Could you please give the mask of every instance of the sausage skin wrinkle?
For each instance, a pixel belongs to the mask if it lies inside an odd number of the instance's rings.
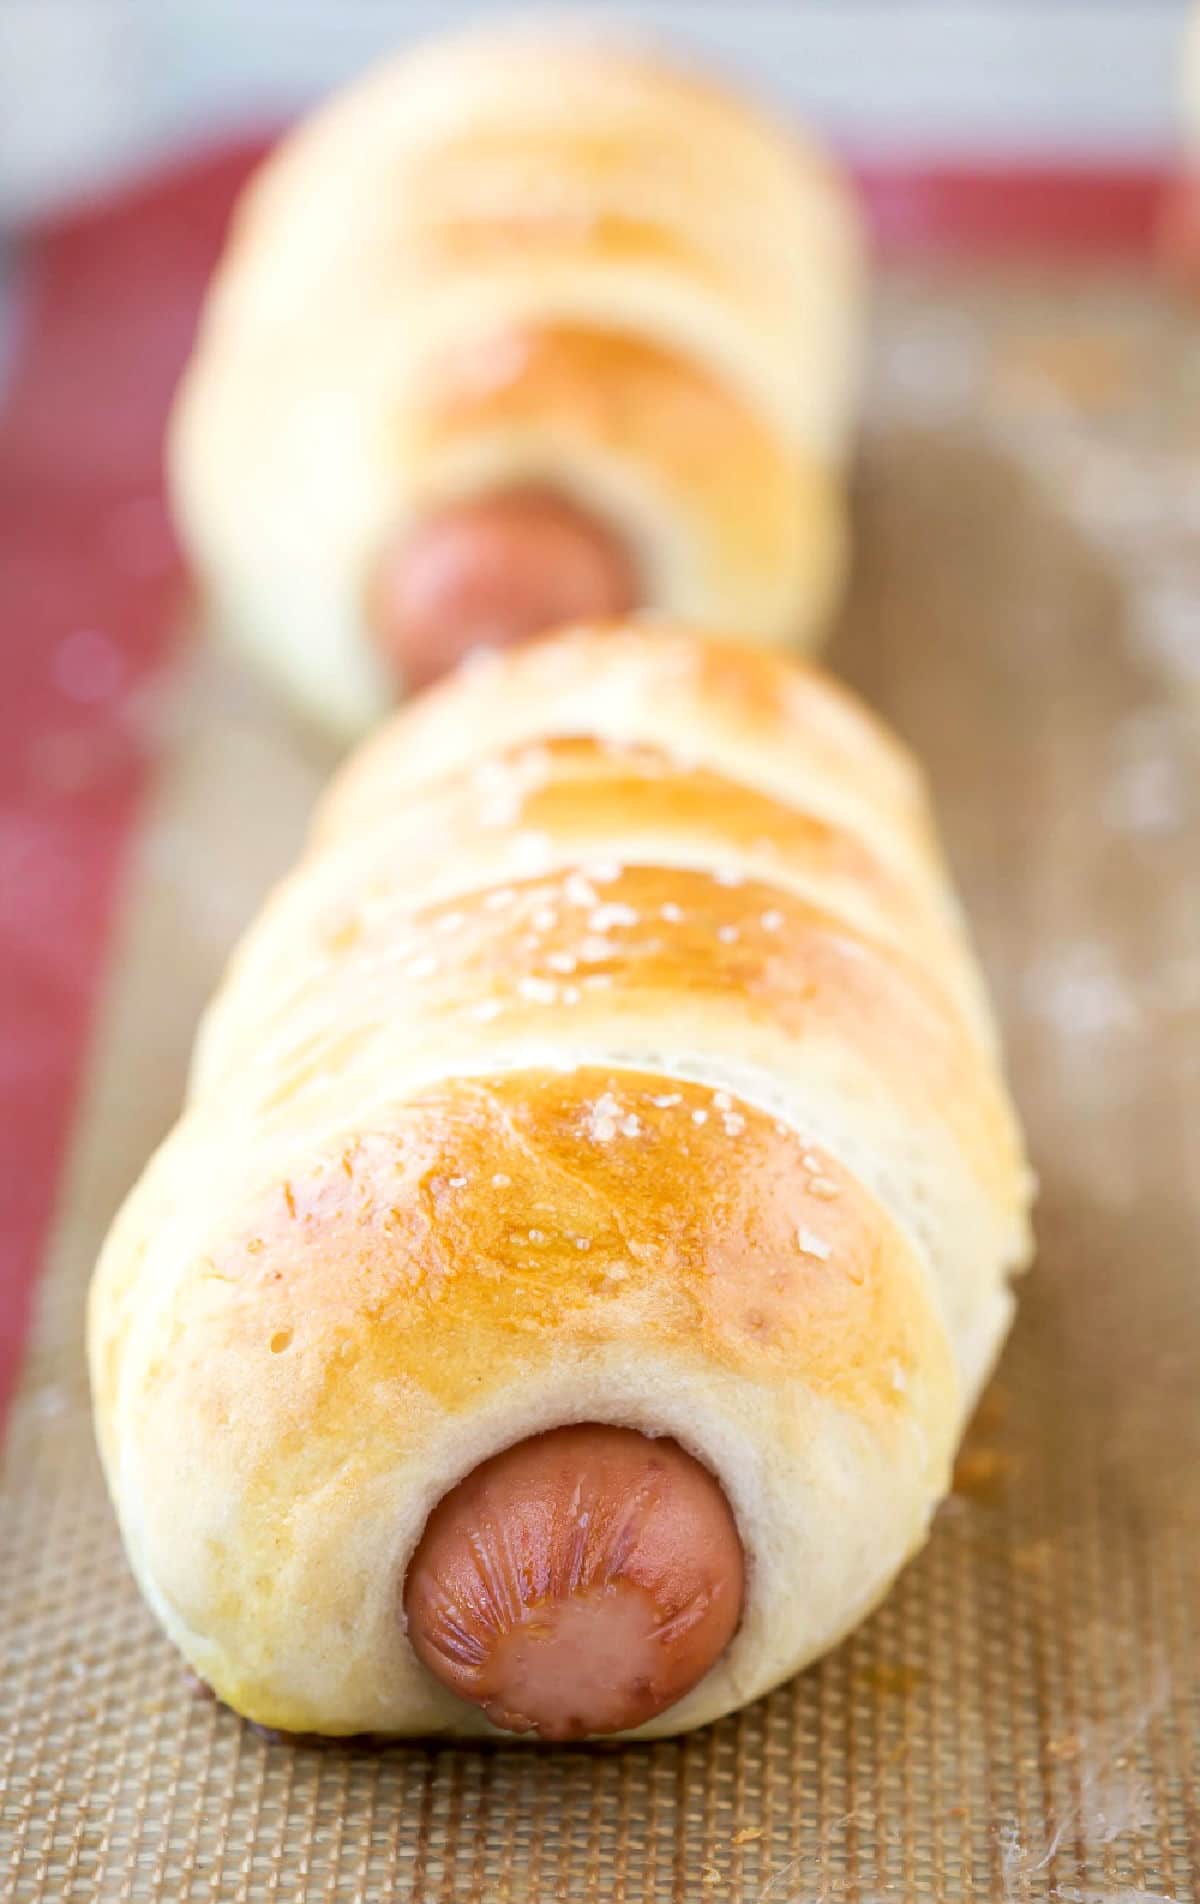
[[[481,1464],[434,1507],[408,1571],[403,1597],[409,1638],[422,1663],[453,1693],[480,1706],[496,1726],[560,1742],[637,1727],[679,1700],[705,1675],[727,1646],[740,1620],[744,1590],[744,1557],[732,1512],[715,1477],[675,1442],[616,1427],[588,1424],[554,1429],[526,1440]]]
[[[562,623],[622,615],[636,607],[638,592],[632,560],[615,533],[568,499],[543,490],[524,489],[466,500],[435,512],[383,549],[369,592],[368,619],[388,665],[413,689],[428,683],[478,647],[507,647]]]

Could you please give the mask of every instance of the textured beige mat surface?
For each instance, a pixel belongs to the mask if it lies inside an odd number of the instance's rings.
[[[323,1748],[260,1737],[189,1685],[127,1578],[92,1449],[80,1344],[84,1282],[111,1210],[175,1108],[195,1016],[236,928],[291,852],[324,765],[243,681],[211,661],[195,659],[163,709],[164,762],[129,884],[0,1495],[0,1898],[33,1902],[439,1900],[813,1904],[817,1901],[1200,1898],[1200,462],[1200,366],[1186,328],[1136,287],[926,279],[891,285],[880,317],[874,398],[859,487],[859,576],[834,657],[922,749],[1006,1023],[1013,1070],[1042,1180],[1039,1265],[930,1542],[879,1613],[830,1659],[741,1716],[682,1741],[614,1751]]]

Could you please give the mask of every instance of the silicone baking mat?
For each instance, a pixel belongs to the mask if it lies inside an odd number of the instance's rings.
[[[889,272],[882,289],[857,502],[858,572],[833,657],[921,750],[998,998],[1041,1181],[1039,1262],[931,1540],[876,1616],[832,1656],[742,1715],[680,1741],[615,1750],[317,1745],[262,1736],[190,1684],[127,1577],[92,1447],[80,1340],[85,1280],[112,1209],[176,1109],[195,1017],[234,934],[292,851],[327,762],[237,671],[182,635],[163,649],[178,585],[156,485],[156,432],[238,160],[56,233],[47,251],[41,376],[20,380],[6,422],[4,520],[25,525],[6,600],[29,691],[5,733],[3,979],[21,1026],[6,1048],[9,1285],[50,1223],[34,1328],[12,1410],[0,1509],[0,1897],[35,1904],[432,1900],[815,1904],[820,1900],[1195,1900],[1200,1894],[1200,356],[1189,321],[1131,272],[926,264]],[[105,354],[100,393],[61,367]]]

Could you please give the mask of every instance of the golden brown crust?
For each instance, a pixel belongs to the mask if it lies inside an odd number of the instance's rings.
[[[539,874],[585,865],[719,868],[727,879],[738,877],[793,892],[876,939],[896,944],[952,989],[986,1038],[991,1030],[954,921],[933,898],[907,881],[856,831],[701,765],[676,762],[662,748],[579,737],[524,742],[425,786],[418,802],[398,804],[395,813],[310,859],[273,897],[238,954],[239,997],[243,1011],[255,1014],[259,983],[269,1009],[279,1007],[278,951],[286,939],[301,966],[301,951],[321,961],[335,959],[368,931],[377,933],[398,916]]]
[[[840,580],[844,554],[840,479],[828,462],[788,442],[705,366],[646,338],[578,324],[524,324],[448,352],[433,365],[415,406],[402,419],[413,456],[431,466],[459,462],[476,445],[538,439],[553,446],[566,469],[595,458],[644,470],[653,493],[675,512],[695,552],[696,568],[685,593],[653,539],[624,511],[621,519],[635,556],[640,556],[646,603],[718,621],[736,605],[762,600],[762,614],[787,627],[789,609],[763,590],[794,589],[797,573],[808,577],[805,598],[792,604],[790,633],[797,643],[825,616]]]
[[[701,1362],[711,1359],[770,1383],[799,1381],[831,1399],[887,1415],[902,1405],[895,1370],[914,1374],[914,1338],[903,1288],[884,1266],[901,1247],[883,1215],[828,1152],[732,1095],[673,1077],[579,1068],[566,1076],[532,1072],[457,1081],[396,1106],[387,1127],[313,1159],[308,1175],[272,1182],[203,1271],[229,1287],[222,1326],[243,1357],[253,1344],[263,1384],[281,1347],[330,1378],[312,1391],[300,1432],[335,1439],[341,1409],[353,1412],[361,1380],[412,1384],[444,1408],[463,1408],[479,1388],[503,1380],[505,1354],[519,1361],[564,1333],[593,1342],[637,1331]],[[190,1347],[198,1362],[222,1364],[212,1339]]]
[[[917,1120],[950,1123],[962,1152],[984,1181],[1010,1165],[1003,1105],[974,1038],[950,995],[917,964],[792,894],[735,873],[731,882],[688,867],[629,866],[599,884],[579,870],[482,891],[373,928],[366,922],[312,978],[328,1039],[307,1036],[315,997],[287,988],[274,1011],[255,1017],[229,1055],[235,1071],[270,1051],[271,1102],[288,1101],[329,1064],[333,1045],[346,1065],[391,996],[401,995],[420,1043],[439,1036],[441,1024],[474,1023],[480,1049],[491,1036],[554,1036],[563,1018],[575,1018],[586,1032],[599,1020],[652,1024],[680,998],[714,1025],[724,1014],[793,1044],[824,1040],[858,1051],[899,1104]],[[288,1022],[306,1027],[298,1044],[287,1037]]]
[[[493,664],[487,656],[450,681],[433,688],[361,746],[338,774],[318,809],[314,833],[317,843],[356,833],[394,811],[407,790],[491,758],[523,740],[584,736],[660,748],[680,764],[701,763],[793,804],[804,802],[821,814],[855,814],[887,857],[900,853],[914,872],[938,863],[921,774],[910,752],[828,674],[804,663],[781,665],[778,657],[727,639],[700,638],[695,627],[646,614],[633,621],[593,624],[548,636]]]

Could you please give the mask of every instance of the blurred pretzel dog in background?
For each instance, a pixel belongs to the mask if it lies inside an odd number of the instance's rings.
[[[212,616],[311,717],[350,736],[476,646],[503,646],[563,622],[647,608],[770,644],[815,645],[836,598],[845,562],[843,471],[857,378],[862,274],[859,225],[843,183],[819,149],[708,80],[674,70],[644,52],[547,26],[471,32],[395,58],[318,112],[283,141],[243,196],[175,414],[170,457],[176,513]]]
[[[866,1615],[925,1536],[965,1420],[1011,1321],[1010,1276],[1027,1261],[1029,1178],[980,979],[951,896],[915,763],[848,694],[809,666],[667,624],[586,626],[467,668],[399,713],[345,768],[322,804],[306,853],[243,941],[204,1022],[187,1109],[116,1219],[92,1285],[89,1349],[100,1444],[130,1558],[151,1606],[195,1670],[235,1709],[269,1726],[338,1734],[670,1735],[722,1715],[794,1673]]]

